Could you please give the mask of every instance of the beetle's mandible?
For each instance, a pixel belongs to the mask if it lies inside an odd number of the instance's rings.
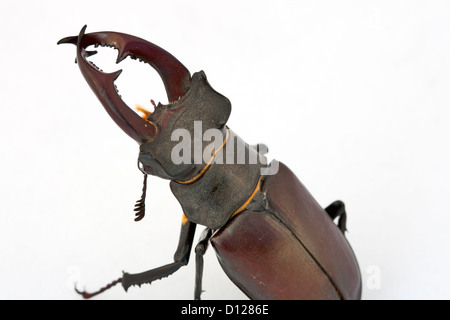
[[[124,273],[122,277],[94,293],[80,292],[87,299],[119,283],[127,290],[130,286],[145,284],[170,275],[188,264],[197,224],[206,226],[195,248],[196,272],[194,299],[199,299],[202,291],[203,256],[210,242],[223,269],[230,279],[251,299],[361,299],[361,278],[357,260],[344,234],[346,230],[346,212],[343,202],[337,201],[323,209],[286,165],[275,160],[267,165],[265,145],[249,146],[226,125],[231,111],[231,102],[211,87],[203,71],[192,74],[176,58],[161,48],[141,38],[117,32],[85,33],[86,25],[78,35],[61,39],[57,44],[70,43],[76,45],[77,63],[85,79],[115,123],[140,145],[138,165],[144,176],[144,191],[135,208],[137,221],[144,217],[147,174],[170,180],[171,190],[181,205],[183,214],[179,243],[174,256],[174,262],[139,274]],[[125,104],[118,94],[114,84],[121,71],[105,74],[86,59],[97,52],[85,50],[91,45],[112,46],[118,50],[117,64],[129,56],[150,64],[162,78],[170,103],[166,105],[159,103],[153,112],[142,118]],[[198,140],[198,136],[210,138]],[[332,220],[338,219],[337,226]]]

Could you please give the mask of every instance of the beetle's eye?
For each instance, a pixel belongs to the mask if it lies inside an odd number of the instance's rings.
[[[146,173],[144,170],[144,166],[139,160],[139,158],[137,162],[138,168],[143,174],[147,174]]]

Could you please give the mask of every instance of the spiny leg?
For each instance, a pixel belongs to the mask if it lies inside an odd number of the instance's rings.
[[[188,264],[196,227],[196,224],[186,220],[182,224],[178,246],[174,258],[174,262],[145,272],[134,274],[124,273],[123,276],[97,291],[92,293],[76,290],[80,294],[87,299],[97,295],[109,289],[119,283],[121,283],[126,292],[130,286],[136,285],[149,284],[155,280],[158,280],[168,276],[174,273],[183,266]]]
[[[126,291],[131,286],[136,285],[149,284],[155,280],[158,280],[167,277],[175,272],[180,268],[188,264],[196,227],[196,224],[183,219],[183,223],[181,228],[179,244],[174,256],[174,262],[158,268],[136,274],[132,274],[124,273],[122,283],[122,285]]]
[[[346,226],[347,216],[344,202],[337,200],[328,206],[325,210],[333,221],[335,218],[339,217],[338,225],[339,229],[342,231],[343,235],[347,230]]]
[[[196,274],[195,287],[194,300],[201,300],[202,286],[203,272],[203,268],[204,262],[203,257],[206,252],[208,246],[209,240],[212,234],[212,229],[206,228],[202,233],[199,241],[195,248],[196,260]]]

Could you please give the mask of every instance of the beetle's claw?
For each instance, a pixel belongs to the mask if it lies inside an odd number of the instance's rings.
[[[89,298],[93,297],[93,295],[86,292],[85,289],[82,291],[78,290],[75,284],[75,291],[85,299],[89,299]]]
[[[88,57],[94,55],[97,51],[87,51],[86,47],[93,46],[111,47],[118,50],[117,63],[119,63],[129,56],[149,64],[159,73],[165,86],[169,102],[176,101],[185,95],[189,89],[191,77],[189,71],[173,56],[161,48],[145,40],[131,35],[115,32],[100,32],[85,34],[86,26],[84,26],[78,36],[64,37],[57,44],[71,43],[77,46],[77,62],[84,77],[107,111],[118,126],[139,143],[152,140],[156,137],[158,129],[154,123],[144,120],[125,104],[117,92],[114,82],[120,74],[121,70],[111,73],[104,73],[97,67],[85,59]]]
[[[84,49],[91,45],[114,48],[118,50],[118,55],[115,63],[119,63],[128,57],[150,64],[160,75],[165,85],[169,101],[176,101],[186,93],[190,86],[190,72],[172,55],[163,49],[148,41],[131,35],[117,32],[99,32],[87,34],[84,33],[87,26],[85,25],[82,29],[79,36],[72,36],[61,39],[57,44],[63,44],[68,43],[77,45],[80,39],[80,46]]]
[[[85,290],[83,291],[78,290],[75,283],[75,291],[79,294],[85,299],[89,299],[111,288],[117,284],[122,282],[122,278],[120,278],[110,283],[104,287],[95,292],[91,293],[86,292]]]

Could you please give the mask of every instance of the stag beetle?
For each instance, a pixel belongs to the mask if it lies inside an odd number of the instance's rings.
[[[122,277],[93,293],[77,291],[87,299],[120,283],[126,291],[130,286],[145,284],[169,276],[188,263],[197,224],[206,226],[195,249],[196,264],[195,299],[200,299],[202,288],[203,258],[209,242],[213,246],[220,264],[227,275],[250,299],[361,299],[361,275],[355,255],[345,237],[347,215],[343,201],[337,201],[323,209],[286,165],[274,159],[268,166],[265,145],[249,146],[226,125],[231,111],[231,102],[211,87],[203,70],[192,75],[174,56],[152,43],[131,35],[115,32],[100,32],[85,34],[85,25],[78,36],[62,38],[57,44],[68,43],[76,45],[77,63],[85,79],[115,123],[141,146],[137,165],[144,174],[144,185],[142,197],[136,204],[136,221],[145,216],[145,197],[148,174],[171,180],[170,188],[182,207],[183,212],[180,236],[173,263],[138,274],[123,273]],[[87,51],[87,46],[111,46],[118,50],[117,64],[128,57],[150,64],[162,78],[169,101],[168,105],[158,104],[153,112],[141,117],[121,100],[114,83],[121,71],[106,74],[86,59],[97,51]],[[209,139],[187,139],[186,137],[204,137],[209,135]],[[337,225],[332,221],[339,217]]]

